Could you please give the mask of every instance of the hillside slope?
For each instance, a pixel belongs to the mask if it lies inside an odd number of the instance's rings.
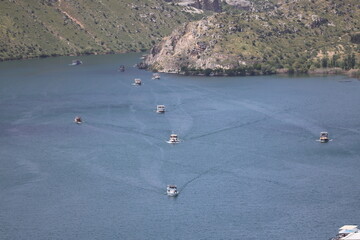
[[[102,53],[117,53],[149,49],[156,41],[169,34],[174,27],[189,20],[194,20],[198,15],[185,12],[181,6],[174,6],[165,3],[161,0],[108,0],[104,1],[84,0],[71,1],[67,0],[0,0],[0,60],[29,58],[43,56],[87,54]]]
[[[234,14],[221,13],[199,21],[188,23],[177,29],[152,49],[145,62],[153,70],[165,72],[203,73],[205,69],[207,73],[221,74],[226,71],[231,74],[252,74],[256,70],[266,73],[273,73],[277,69],[284,69],[302,72],[321,67],[340,67],[347,69],[359,67],[360,58],[360,5],[358,0],[305,0],[289,1],[283,0],[278,3],[278,7],[272,10],[264,12],[246,12]]]

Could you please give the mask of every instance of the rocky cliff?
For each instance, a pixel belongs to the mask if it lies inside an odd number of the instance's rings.
[[[224,64],[230,56],[227,53],[219,51],[214,51],[219,39],[221,39],[221,35],[210,30],[224,27],[217,22],[217,17],[213,16],[205,20],[201,20],[196,22],[187,23],[175,30],[170,36],[166,37],[157,45],[151,49],[150,53],[144,62],[158,71],[169,72],[179,72],[183,67],[192,68],[215,68],[219,67],[224,68],[233,68],[235,64],[230,61],[226,64]]]
[[[221,13],[196,22],[186,23],[174,31],[170,36],[166,37],[152,49],[145,62],[151,69],[164,72],[180,72],[210,69],[220,71],[231,69],[256,69],[266,72],[272,72],[276,69],[286,68],[298,71],[306,71],[313,68],[331,66],[348,68],[358,66],[360,47],[356,39],[359,31],[360,7],[357,0],[300,0],[289,2],[284,0],[277,8],[266,12],[246,12],[235,14]]]

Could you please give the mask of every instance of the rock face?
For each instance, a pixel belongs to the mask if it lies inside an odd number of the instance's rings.
[[[228,53],[222,53],[218,51],[213,51],[220,36],[216,34],[209,34],[209,30],[215,28],[220,29],[224,27],[220,24],[218,24],[215,16],[202,20],[185,24],[177,29],[169,36],[163,39],[163,41],[153,48],[145,60],[145,63],[153,69],[159,71],[176,73],[180,72],[184,68],[199,68],[204,69],[209,68],[214,69],[218,68],[227,69],[234,68],[239,62],[238,58],[234,61],[229,61],[230,57]],[[240,29],[235,28],[231,31],[239,31]],[[205,37],[210,40],[205,41]]]

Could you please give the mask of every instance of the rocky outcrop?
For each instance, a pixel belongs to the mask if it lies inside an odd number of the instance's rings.
[[[169,36],[163,39],[159,44],[152,48],[149,54],[145,60],[145,64],[155,71],[168,72],[176,73],[181,72],[184,68],[189,69],[214,69],[218,68],[225,69],[230,69],[239,65],[239,62],[245,64],[241,59],[230,55],[229,53],[223,53],[220,51],[214,51],[218,40],[221,36],[209,30],[225,28],[224,26],[217,23],[216,17],[213,16],[205,20],[202,20],[185,24],[176,30]],[[230,28],[226,31],[241,31],[241,28],[234,26]]]
[[[317,28],[325,24],[328,24],[329,21],[325,18],[320,17],[316,15],[313,15],[312,18],[312,22],[309,24],[311,28]]]

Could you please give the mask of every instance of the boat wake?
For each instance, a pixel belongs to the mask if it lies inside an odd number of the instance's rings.
[[[272,108],[271,106],[255,102],[245,101],[237,102],[236,100],[235,103],[246,108],[263,114],[271,118],[285,123],[291,125],[301,128],[313,134],[317,134],[323,130],[323,128],[317,125],[310,120],[309,119],[305,119],[300,116],[297,116],[293,114],[289,114],[288,111],[276,111],[278,110]]]
[[[217,166],[213,167],[204,171],[188,181],[180,187],[179,186],[179,191],[183,192],[187,186],[198,179],[207,174],[213,170],[217,168]]]
[[[314,141],[321,142],[321,140],[317,139]],[[328,142],[334,141],[333,140],[333,139],[329,139]]]
[[[102,177],[114,182],[124,184],[133,188],[135,188],[149,192],[160,194],[162,195],[163,193],[163,189],[158,186],[154,186],[149,184],[145,184],[137,177],[123,176],[125,175],[118,174],[118,172],[111,169],[108,169],[96,163],[91,163],[91,160],[94,159],[94,153],[89,153],[86,157],[87,161],[82,163],[84,166],[89,169],[94,173]],[[143,172],[142,175],[144,176]]]
[[[268,118],[277,120],[296,127],[301,128],[309,132],[315,136],[325,128],[318,125],[310,119],[305,119],[301,116],[297,115],[294,113],[289,113],[289,110],[281,110],[275,108],[268,104],[247,100],[228,99],[229,97],[218,93],[220,92],[202,88],[202,91],[208,92],[211,97],[215,100],[217,99],[221,99],[221,102],[229,106],[236,106],[248,109],[249,110],[260,113],[264,115]]]
[[[216,134],[232,130],[239,128],[240,128],[254,124],[264,121],[268,119],[268,117],[264,117],[264,118],[239,124],[236,124],[232,126],[218,129],[210,132],[195,136],[185,139],[188,140],[193,140],[205,137]]]
[[[83,127],[89,128],[93,130],[108,134],[115,136],[118,136],[120,132],[121,133],[140,135],[144,137],[148,137],[154,139],[158,141],[161,141],[161,139],[153,135],[146,133],[143,131],[139,130],[136,128],[129,127],[111,124],[101,123],[90,123],[86,122],[88,123]]]
[[[190,131],[193,125],[193,118],[185,108],[184,110],[183,104],[184,106],[183,101],[178,92],[174,91],[174,89],[166,85],[165,85],[160,81],[161,82],[156,82],[158,86],[159,85],[167,89],[167,94],[169,94],[168,99],[173,100],[166,105],[172,106],[173,107],[169,107],[170,111],[166,111],[165,117],[168,121],[171,129],[177,132],[179,135],[184,136]],[[156,99],[157,101],[157,96]]]

